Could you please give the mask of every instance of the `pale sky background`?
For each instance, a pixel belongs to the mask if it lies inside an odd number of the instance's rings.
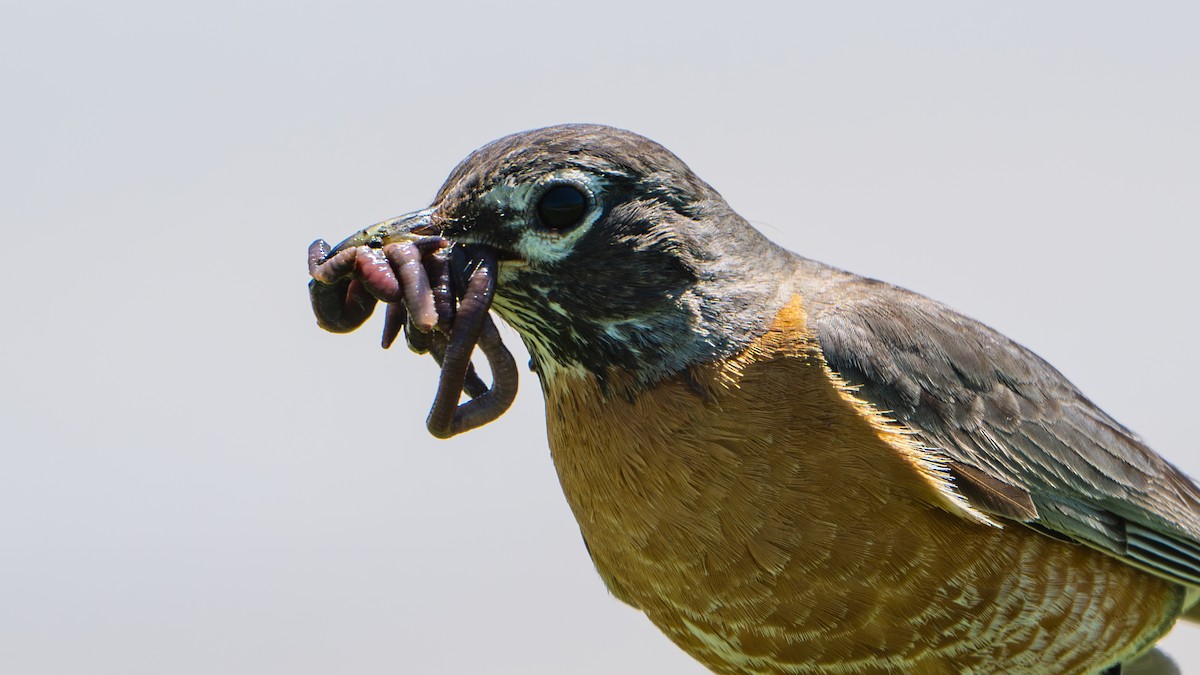
[[[437,374],[431,360],[377,349],[381,318],[348,337],[319,331],[308,307],[304,253],[313,238],[340,239],[361,226],[426,205],[455,163],[478,146],[512,131],[569,121],[602,122],[638,131],[670,147],[769,236],[802,254],[916,289],[995,326],[1046,357],[1102,406],[1192,475],[1200,475],[1194,383],[1200,378],[1194,250],[1200,207],[1200,4],[1146,2],[566,3],[319,2],[8,2],[0,6],[0,223],[8,248],[0,375],[0,671],[17,674],[634,673],[703,673],[637,613],[612,600],[593,571],[550,464],[537,382],[525,372],[517,405],[497,423],[449,441],[434,441],[422,428]],[[1183,625],[1164,643],[1189,672],[1200,672],[1200,629]]]

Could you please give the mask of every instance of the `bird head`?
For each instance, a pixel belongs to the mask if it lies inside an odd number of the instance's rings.
[[[788,297],[782,285],[794,260],[739,217],[713,188],[696,176],[679,158],[653,141],[627,131],[599,125],[563,125],[509,135],[475,151],[454,169],[425,213],[431,226],[453,242],[490,246],[501,260],[494,309],[520,333],[543,380],[563,370],[584,370],[604,380],[619,370],[638,386],[647,386],[694,365],[734,353],[767,328],[769,320]]]

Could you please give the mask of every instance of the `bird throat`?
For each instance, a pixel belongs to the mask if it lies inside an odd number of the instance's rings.
[[[791,289],[780,286],[754,285],[713,275],[703,284],[681,284],[614,302],[611,298],[580,299],[578,289],[563,289],[550,273],[543,277],[526,271],[506,274],[503,265],[493,306],[502,319],[517,330],[531,356],[531,366],[544,385],[564,372],[594,376],[605,395],[631,396],[662,381],[677,376],[692,367],[721,360],[739,352],[767,331],[776,312],[786,303]]]

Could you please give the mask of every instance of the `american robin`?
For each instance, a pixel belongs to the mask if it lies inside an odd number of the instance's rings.
[[[501,259],[493,308],[525,341],[544,394],[550,447],[559,478],[596,568],[613,595],[644,612],[670,639],[716,673],[1112,673],[1152,646],[1195,601],[1200,582],[1200,492],[1192,482],[1094,404],[1043,359],[997,332],[921,295],[795,255],[766,240],[672,153],[641,135],[599,125],[564,125],[511,135],[477,150],[453,171],[422,219],[451,241],[491,247]]]

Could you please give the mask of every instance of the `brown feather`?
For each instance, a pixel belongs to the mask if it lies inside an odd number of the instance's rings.
[[[987,474],[960,462],[950,461],[948,467],[955,480],[956,487],[969,501],[984,511],[1009,519],[1024,522],[1035,520],[1039,516],[1036,507],[1028,492],[1007,484]]]

